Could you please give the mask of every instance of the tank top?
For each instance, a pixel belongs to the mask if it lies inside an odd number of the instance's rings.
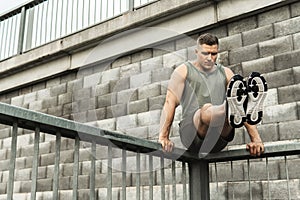
[[[187,75],[184,88],[183,94],[181,100],[183,118],[187,117],[188,115],[193,114],[206,103],[210,103],[214,105],[219,105],[223,103],[225,99],[226,91],[226,76],[224,66],[217,64],[215,65],[216,69],[210,73],[206,73],[199,70],[189,61],[185,63],[187,70]]]

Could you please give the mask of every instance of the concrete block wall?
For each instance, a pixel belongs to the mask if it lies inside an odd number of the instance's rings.
[[[265,142],[300,139],[300,41],[300,1],[289,4],[220,23],[218,26],[213,26],[194,31],[186,37],[178,38],[153,47],[125,55],[110,62],[76,70],[67,71],[61,75],[51,78],[2,94],[0,100],[6,103],[85,123],[105,129],[118,131],[125,134],[156,141],[158,136],[159,128],[159,119],[165,96],[169,78],[175,67],[185,61],[193,58],[194,41],[200,33],[209,32],[216,34],[220,39],[219,62],[230,67],[234,72],[247,76],[252,71],[258,71],[264,74],[268,82],[269,90],[265,106],[265,116],[258,128],[262,137]],[[248,170],[245,162],[237,162],[233,164],[234,174],[233,180],[230,173],[231,163],[212,165],[210,174],[212,193],[218,189],[218,199],[246,198],[248,194]],[[28,199],[31,188],[31,172],[33,152],[33,143],[34,133],[30,131],[19,129],[15,191],[19,199]],[[44,199],[52,198],[52,179],[54,167],[55,147],[55,137],[41,134],[38,192],[38,196]],[[68,199],[72,194],[73,155],[74,141],[63,138],[62,145],[60,180],[61,199]],[[11,129],[1,125],[0,134],[0,199],[5,198],[10,153]],[[81,144],[80,161],[79,193],[80,199],[88,199],[90,154],[89,144]],[[263,199],[267,197],[267,189],[265,167],[265,161],[256,160],[251,165],[251,180],[254,180],[255,199]],[[275,159],[269,163],[272,196],[286,198],[286,193],[279,193],[275,186],[284,188],[286,175],[283,160]],[[100,147],[97,151],[96,182],[98,199],[105,199],[106,191],[102,181],[107,171],[107,149]],[[299,165],[299,158],[291,157],[287,163],[290,170],[289,176],[292,180],[291,187],[295,189],[291,197],[299,198],[299,175],[293,166]],[[243,145],[249,141],[246,131],[242,128],[237,130],[236,136],[233,142],[229,144],[228,149]],[[177,147],[182,147],[178,133],[178,123],[181,117],[181,107],[177,108],[171,136]],[[113,199],[119,199],[121,174],[116,168],[113,177],[114,195]],[[135,197],[135,173],[128,173],[126,180],[129,187],[128,192],[129,197]],[[119,152],[113,160],[114,166],[120,166]],[[172,187],[166,190],[166,197],[170,199]],[[135,158],[129,153],[130,163],[135,163]],[[155,185],[159,185],[159,172],[157,172]],[[155,194],[160,195],[159,186],[155,186]],[[146,200],[147,190],[146,186],[142,192]],[[176,177],[181,177],[179,166]],[[147,168],[145,161],[141,168]],[[178,188],[182,187],[178,178]],[[171,180],[166,180],[166,184],[171,184]]]

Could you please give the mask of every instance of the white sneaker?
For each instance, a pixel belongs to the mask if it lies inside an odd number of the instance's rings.
[[[267,90],[268,90],[266,81],[264,77],[257,72],[252,72],[249,77],[248,82],[248,98],[246,114],[248,123],[253,125],[258,123],[262,120],[263,112],[263,104],[265,99],[267,95]]]
[[[243,78],[243,77],[237,74],[232,77],[232,78],[228,86],[227,91],[227,95],[226,99],[227,103],[227,114],[228,120],[231,126],[235,128],[237,128],[241,127],[246,120],[245,103],[247,99],[247,88],[246,83]]]

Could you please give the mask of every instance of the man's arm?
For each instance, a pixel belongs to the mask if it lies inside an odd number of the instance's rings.
[[[250,154],[253,156],[260,156],[260,154],[264,152],[264,145],[262,141],[258,132],[257,127],[256,125],[251,125],[246,122],[245,121],[244,125],[246,128],[250,138],[251,142],[246,145],[246,149],[249,150]]]
[[[181,97],[183,92],[185,79],[186,78],[187,70],[185,65],[181,65],[172,73],[168,86],[168,88],[164,105],[161,116],[160,123],[160,127],[159,140],[158,140],[162,145],[163,150],[167,152],[171,152],[173,150],[174,144],[173,142],[169,140],[169,137],[170,131],[174,117],[176,107],[179,105]]]

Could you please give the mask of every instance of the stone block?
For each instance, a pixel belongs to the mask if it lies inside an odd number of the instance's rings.
[[[260,74],[266,73],[273,72],[275,68],[274,63],[274,58],[273,56],[269,56],[271,57],[262,58],[254,60],[243,62],[242,61],[242,65],[243,75],[245,76],[249,76],[251,72],[256,71],[262,73]]]
[[[300,33],[295,34],[293,36],[294,48],[295,50],[299,50],[300,48]]]
[[[85,88],[94,87],[100,83],[101,73],[97,72],[99,73],[95,73],[91,75],[83,77],[83,88]]]
[[[277,141],[278,141],[280,137],[279,138],[278,128],[277,124],[262,124],[257,126],[259,134],[260,134],[262,141],[266,142]]]
[[[278,37],[292,34],[300,32],[300,16],[291,19],[280,22],[274,24],[275,36],[276,37]]]
[[[261,57],[265,57],[273,55],[281,54],[282,53],[289,52],[293,50],[293,44],[292,37],[290,36],[285,36],[287,37],[282,37],[267,41],[259,43],[259,49],[260,55]]]
[[[167,68],[174,68],[178,66],[187,60],[187,49],[184,49],[163,55],[163,66]]]
[[[68,92],[69,93],[62,94],[58,96],[58,105],[62,105],[67,104],[72,102],[73,96],[72,98],[72,93]]]
[[[46,88],[50,88],[50,87],[58,85],[61,83],[61,78],[59,77],[55,77],[57,78],[53,78],[51,79],[46,81]]]
[[[258,25],[257,26],[257,21],[255,16],[252,16],[250,17],[236,21],[233,22],[228,24],[227,26],[228,28],[228,33],[229,35],[233,35],[247,31],[255,29]]]
[[[193,34],[195,35],[189,35],[191,36],[185,35],[182,37],[176,40],[175,43],[176,50],[180,50],[194,45],[197,43],[198,34]]]
[[[159,56],[145,60],[141,61],[141,70],[142,74],[144,72],[151,71],[155,69],[162,68],[163,66],[163,60],[162,56]]]
[[[195,51],[195,50],[197,46],[195,45],[188,47],[187,50],[187,60],[195,60],[197,57]]]
[[[274,123],[279,122],[292,121],[297,120],[297,107],[296,103],[287,103],[289,104],[284,104],[266,107],[265,110],[263,119],[263,123]]]
[[[137,62],[135,63],[123,66],[120,69],[120,78],[129,77],[133,75],[139,74],[141,72],[140,67],[141,63],[140,65],[140,62]]]
[[[243,39],[243,45],[246,46],[251,45],[256,43],[270,40],[274,38],[274,34],[273,27],[272,25],[268,25],[261,27],[248,31],[242,33]]]
[[[52,86],[50,89],[50,96],[54,97],[67,92],[67,84],[65,83],[63,84],[61,84],[56,86]]]
[[[295,83],[300,83],[300,66],[298,67],[294,67],[293,70],[294,77]]]
[[[242,47],[242,35],[240,34],[236,34],[234,35],[233,35],[219,39],[219,52],[227,51],[238,48]]]
[[[263,12],[263,13],[258,15],[258,22],[259,26],[263,26],[272,24],[278,22],[286,20],[290,18],[290,15],[289,6],[284,6],[267,12]]]
[[[127,110],[127,105],[126,103],[122,104],[124,103],[120,104],[117,104],[112,106],[108,106],[107,109],[107,118],[114,118],[126,115],[128,113]]]
[[[151,58],[153,53],[152,50],[153,49],[147,49],[140,51],[131,55],[131,62],[134,63],[144,60]]]
[[[78,177],[78,187],[79,191],[81,189],[88,189],[89,187],[90,177],[86,175],[81,175],[79,176]],[[71,183],[69,184],[73,185],[73,177],[71,177]],[[89,198],[84,198],[87,199]]]
[[[280,139],[283,140],[287,140],[300,139],[300,121],[298,120],[294,120],[296,121],[281,122],[279,123],[279,127]]]
[[[130,87],[130,77],[125,77],[118,80],[112,81],[110,81],[110,91],[115,92],[117,92],[131,88]]]
[[[34,101],[36,101],[37,97],[37,92],[31,92],[33,93],[29,93],[24,95],[24,99],[23,104],[28,104]]]
[[[167,53],[174,52],[175,50],[175,41],[170,41],[172,42],[169,42],[157,45],[158,46],[153,47],[153,57],[160,56]]]
[[[62,106],[56,106],[54,107],[48,108],[48,114],[53,115],[59,117],[61,117],[63,112],[63,110]]]
[[[162,95],[158,96],[149,98],[149,110],[159,110],[157,109],[161,110],[163,107],[165,100],[165,95]]]
[[[100,108],[106,107],[108,106],[115,105],[117,101],[117,97],[116,93],[110,93],[110,94],[99,96],[97,98],[98,102],[97,103],[97,107]]]
[[[148,101],[147,99],[143,99],[141,100],[129,102],[128,107],[128,114],[133,114],[140,113],[148,111]]]
[[[291,69],[286,69],[288,70],[284,70],[272,72],[264,75],[265,78],[268,84],[268,88],[275,88],[284,86],[293,85],[294,84],[293,75],[293,70]],[[274,81],[275,80],[277,81]]]
[[[106,71],[103,71],[100,78],[102,84],[105,83],[106,83],[112,80],[118,80],[120,77],[120,68],[116,68],[114,69],[110,69]]]
[[[61,83],[67,83],[68,82],[76,79],[76,72],[70,72],[66,74],[61,76]]]
[[[37,180],[37,191],[43,192],[41,191],[47,191],[52,190],[52,188],[53,184],[52,186],[53,181],[51,177],[50,179],[41,179]]]
[[[41,100],[50,98],[51,97],[51,93],[49,88],[45,88],[47,89],[38,90],[37,93],[37,100]]]
[[[253,60],[259,58],[258,51],[258,45],[254,44],[254,45],[247,46],[231,50],[229,53],[229,62],[230,64],[234,64],[243,62]]]
[[[32,169],[19,169],[21,170],[16,170],[15,173],[15,181],[26,181],[31,179],[31,175]]]
[[[123,103],[121,104],[129,103],[129,102],[138,100],[138,90],[136,89],[129,89],[127,90],[121,91],[117,93],[117,103],[119,104]]]
[[[300,14],[300,2],[297,2],[291,5],[291,16],[294,17],[299,16]]]
[[[60,189],[59,194],[60,199],[72,199],[73,195],[73,190],[61,190]],[[50,198],[52,199],[52,194]]]
[[[277,105],[278,103],[278,95],[277,88],[272,88],[274,89],[269,89],[267,92],[267,96],[264,103],[264,106],[270,106]]]
[[[130,77],[130,88],[137,88],[151,83],[151,71],[147,71],[149,72],[145,72],[140,74],[134,75]]]
[[[71,93],[78,90],[83,88],[83,79],[77,79],[75,80],[69,81],[67,84],[67,92],[71,92]]]
[[[137,115],[138,114],[131,114],[133,115],[122,116],[117,118],[116,121],[116,129],[119,131],[123,131],[130,128],[134,128],[138,126]]]
[[[60,105],[64,105],[62,104],[58,104],[58,98],[57,96],[55,97],[50,97],[46,99],[43,99],[42,102],[42,109],[45,109],[53,107]]]
[[[95,125],[95,126],[101,128],[99,129],[112,130],[116,130],[116,119],[114,118],[110,118],[112,119],[106,119],[97,121]]]
[[[74,91],[73,92],[73,101],[76,101],[84,99],[89,98],[93,95],[91,95],[92,93],[91,88],[85,88],[81,89],[78,90]]]
[[[292,85],[279,88],[278,89],[278,94],[279,102],[280,104],[292,102],[300,101],[300,84],[296,85]]]
[[[294,51],[277,55],[274,57],[275,67],[276,70],[288,69],[288,68],[300,66],[300,58],[299,60],[300,54],[300,50],[296,50],[298,51]]]
[[[160,69],[157,69],[152,71],[152,78],[151,82],[154,83],[163,81],[168,80],[170,79],[171,75],[174,70],[171,68],[164,68]]]
[[[255,199],[263,199],[263,193],[262,195],[263,190],[262,187],[261,182],[251,182],[251,190],[249,190],[249,182],[247,181],[243,181],[245,182],[228,182],[228,195],[229,197],[233,197],[234,195],[234,199],[250,199],[250,192],[252,192],[252,198]]]
[[[148,138],[148,127],[143,126],[145,127],[140,127],[128,129],[126,131],[126,135],[127,135],[139,138],[146,139]]]
[[[127,65],[131,63],[131,57],[129,54],[128,56],[124,56],[116,59],[112,62],[112,68],[116,68],[122,66]]]
[[[229,64],[229,55],[228,51],[224,51],[224,52],[219,53],[217,59],[217,63],[222,64],[224,66],[228,66]]]
[[[11,98],[11,104],[17,106],[21,107],[23,105],[24,97],[23,95],[19,96],[18,96]]]
[[[45,166],[54,165],[55,161],[55,153],[51,153],[49,154],[41,155],[40,160],[40,166]]]
[[[147,112],[143,113],[139,113],[137,116],[138,124],[140,126],[147,126],[151,125],[158,124],[160,123],[160,119],[161,111],[159,110],[155,110]]]
[[[289,197],[289,193],[286,180],[275,180],[270,182],[264,181],[262,182],[263,192],[263,196],[260,198],[263,199],[287,199],[285,198]],[[296,199],[298,198],[299,184],[299,180],[290,180],[289,183],[291,199]]]
[[[146,99],[152,97],[159,96],[160,94],[160,85],[158,84],[150,84],[152,85],[147,85],[142,87],[138,89],[138,98],[139,100],[144,99]]]
[[[0,129],[0,139],[8,138],[9,137],[11,132],[11,128],[3,128],[5,129]],[[1,144],[0,147],[2,146]]]
[[[103,83],[105,84],[100,84],[95,86],[95,91],[94,96],[98,96],[105,95],[109,93],[110,93],[110,84],[108,83]]]

